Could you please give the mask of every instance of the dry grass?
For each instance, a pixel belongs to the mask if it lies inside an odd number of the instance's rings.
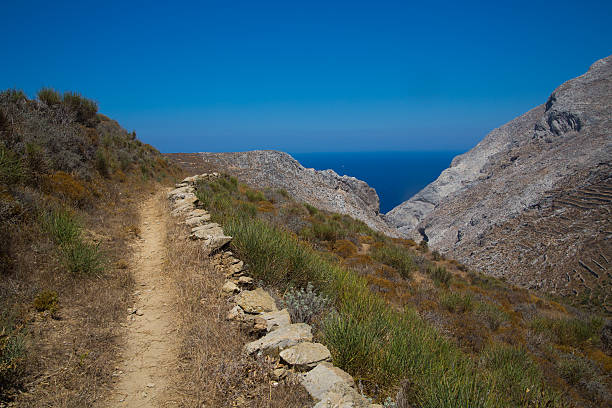
[[[252,340],[240,327],[225,320],[225,315],[231,306],[220,290],[224,282],[223,274],[215,269],[211,260],[203,252],[199,243],[185,239],[188,229],[176,223],[176,219],[171,219],[167,225],[168,237],[167,241],[168,257],[165,270],[177,285],[179,324],[179,336],[182,340],[179,357],[179,374],[173,385],[172,398],[182,407],[312,407],[312,400],[301,386],[290,381],[274,382],[269,376],[276,362],[263,359],[256,359],[243,354],[242,350],[245,343]]]
[[[127,185],[105,185],[104,200],[94,208],[79,214],[88,233],[96,236],[105,259],[105,270],[95,276],[76,276],[65,271],[57,254],[57,248],[50,238],[43,233],[35,222],[22,224],[21,229],[14,237],[15,269],[0,280],[1,307],[10,307],[18,321],[23,323],[27,350],[23,364],[25,372],[13,398],[17,406],[32,407],[77,407],[92,406],[103,399],[112,385],[111,381],[121,347],[120,335],[133,283],[131,272],[122,266],[120,260],[131,257],[129,243],[134,237],[125,231],[125,226],[130,225],[137,216],[138,198],[154,188],[152,184],[142,184],[137,178]],[[44,290],[58,293],[57,308],[53,313],[36,311],[33,301]]]

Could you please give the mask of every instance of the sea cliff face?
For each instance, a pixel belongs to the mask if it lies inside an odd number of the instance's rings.
[[[364,222],[373,229],[391,236],[398,236],[397,231],[383,220],[379,213],[379,198],[375,190],[364,181],[345,175],[341,176],[332,170],[319,171],[303,167],[299,162],[286,153],[277,151],[259,150],[255,151],[222,153],[202,153],[169,155],[184,167],[195,171],[222,171],[236,176],[241,180],[254,187],[265,188],[284,189],[298,200],[308,203],[322,209],[348,215]]]
[[[490,133],[472,150],[455,158],[450,166],[436,180],[410,199],[386,214],[385,218],[405,235],[415,238],[427,237],[431,246],[467,264],[495,275],[504,276],[514,283],[567,295],[597,297],[610,308],[612,280],[610,272],[612,227],[611,217],[612,187],[612,57],[608,57],[593,64],[587,73],[563,84],[552,93],[546,102]]]

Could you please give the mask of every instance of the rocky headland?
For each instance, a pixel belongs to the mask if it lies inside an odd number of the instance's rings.
[[[413,197],[386,214],[385,218],[405,236],[429,241],[430,246],[473,267],[497,276],[503,276],[513,283],[564,295],[581,296],[612,310],[610,262],[612,258],[612,220],[612,56],[595,62],[586,73],[561,85],[553,92],[545,103],[491,132],[473,149],[455,158],[450,166],[434,181]]]
[[[332,170],[320,171],[304,167],[287,153],[268,150],[259,150],[255,151],[222,153],[191,153],[169,154],[168,156],[191,173],[211,172],[215,171],[228,173],[237,177],[253,187],[262,189],[269,188],[285,190],[298,200],[328,211],[346,214],[364,222],[373,229],[391,236],[398,236],[396,229],[388,225],[379,212],[379,198],[375,190],[364,181],[345,175],[341,176]]]

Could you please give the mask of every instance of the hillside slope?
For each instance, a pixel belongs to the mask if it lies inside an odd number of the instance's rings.
[[[397,232],[379,216],[379,198],[375,190],[365,182],[349,176],[340,176],[332,170],[318,171],[304,167],[287,153],[275,151],[258,150],[245,152],[218,153],[170,154],[166,155],[189,172],[218,171],[226,172],[240,178],[253,187],[262,188],[284,189],[297,199],[323,209],[351,216],[364,222],[373,229],[391,236],[398,236]]]
[[[587,73],[558,87],[546,102],[490,133],[472,150],[455,158],[439,178],[409,200],[390,211],[385,218],[408,236],[420,238],[425,235],[432,246],[469,265],[497,276],[503,276],[515,283],[564,295],[575,296],[577,301],[603,305],[608,311],[612,311],[610,262],[612,258],[610,205],[612,201],[612,57],[608,57],[593,64]]]
[[[129,265],[131,246],[140,234],[138,204],[163,181],[170,182],[181,171],[171,164],[154,148],[137,140],[134,132],[126,132],[117,122],[97,113],[97,103],[70,91],[62,95],[52,89],[42,89],[36,99],[29,99],[21,90],[0,91],[0,406],[47,407],[82,407],[97,404],[116,374],[116,366],[120,353],[125,311],[130,304],[134,281]]]

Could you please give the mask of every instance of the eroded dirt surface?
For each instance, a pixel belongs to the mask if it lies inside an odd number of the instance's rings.
[[[126,311],[127,327],[126,347],[123,356],[123,361],[117,368],[115,373],[117,380],[116,388],[107,406],[114,407],[164,407],[177,406],[173,402],[167,400],[166,391],[176,367],[177,356],[176,303],[176,296],[169,278],[162,275],[163,266],[166,256],[166,220],[167,214],[163,206],[163,192],[149,197],[143,204],[141,209],[140,224],[141,236],[134,249],[134,257],[131,265],[135,281],[134,304],[132,309]]]

